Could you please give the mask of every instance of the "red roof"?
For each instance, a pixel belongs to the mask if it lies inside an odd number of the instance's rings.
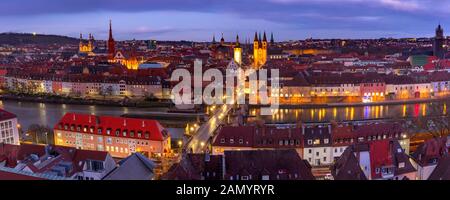
[[[5,110],[1,109],[0,110],[0,121],[2,121],[12,119],[17,117],[16,115]]]
[[[370,161],[372,172],[372,177],[377,177],[375,169],[380,167],[383,166],[388,166],[393,165],[392,156],[392,148],[390,145],[391,142],[388,140],[377,140],[379,141],[374,141],[370,143]]]
[[[66,113],[54,127],[55,130],[70,130],[71,125],[75,127],[74,131],[95,134],[99,134],[98,129],[102,129],[100,134],[105,135],[111,135],[128,138],[134,138],[147,139],[157,141],[163,141],[166,135],[166,132],[162,126],[158,121],[154,120],[141,119],[106,116],[99,116],[84,114],[70,113]],[[81,130],[77,131],[77,127],[81,126]],[[148,138],[144,138],[147,133],[149,136]],[[91,128],[93,128],[93,132],[89,132]],[[111,130],[109,134],[107,132],[107,130]],[[119,134],[115,134],[118,129]],[[139,136],[138,132],[141,132],[140,138]],[[134,135],[130,134],[134,131]],[[126,133],[124,137],[124,132]]]
[[[21,174],[14,173],[10,172],[0,171],[0,180],[45,180],[45,179],[37,177],[29,176]]]

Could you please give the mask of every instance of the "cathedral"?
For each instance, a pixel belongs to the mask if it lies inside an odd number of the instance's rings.
[[[267,59],[267,53],[268,45],[265,31],[262,38],[261,39],[261,34],[258,38],[258,35],[255,31],[255,35],[253,45],[253,60],[254,58],[253,66],[257,69],[261,67],[266,63]]]
[[[83,37],[81,33],[80,34],[80,39],[79,48],[79,52],[82,53],[92,54],[94,49],[94,38],[91,33],[89,36],[87,44],[83,41]]]

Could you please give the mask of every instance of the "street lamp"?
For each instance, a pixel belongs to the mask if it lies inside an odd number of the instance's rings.
[[[181,139],[179,142],[178,140],[178,146],[181,148],[183,142],[182,141]]]

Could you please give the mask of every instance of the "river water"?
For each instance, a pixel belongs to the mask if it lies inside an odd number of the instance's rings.
[[[268,116],[261,116],[259,113],[259,109],[250,109],[249,113],[251,117],[250,120],[254,119],[263,120],[267,123],[295,123],[299,121],[306,122],[328,122],[332,120],[337,121],[365,120],[376,119],[390,119],[409,118],[422,117],[432,115],[439,115],[448,114],[447,106],[450,102],[444,101],[442,102],[435,102],[411,104],[388,105],[360,106],[331,107],[323,108],[288,109],[279,109],[276,114]]]
[[[269,116],[263,116],[259,115],[259,109],[250,109],[249,114],[255,116],[250,119],[261,119],[268,123],[295,123],[299,121],[306,122],[327,122],[331,120],[341,121],[373,119],[414,117],[419,117],[431,115],[447,114],[447,106],[450,102],[433,102],[431,103],[408,104],[396,105],[360,106],[333,107],[325,108],[286,109],[280,109],[277,114]],[[151,111],[166,111],[168,108],[143,108],[121,107],[114,107],[90,105],[48,104],[50,103],[20,102],[8,100],[0,101],[0,107],[17,115],[19,122],[25,130],[32,124],[39,124],[53,127],[57,122],[65,113],[70,112],[101,115],[119,116],[123,114],[145,114]]]

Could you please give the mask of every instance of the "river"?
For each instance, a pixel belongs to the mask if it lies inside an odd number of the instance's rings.
[[[249,113],[251,117],[250,120],[263,120],[267,123],[295,123],[299,121],[306,122],[328,122],[332,120],[337,121],[365,120],[376,119],[390,119],[422,117],[432,115],[439,115],[448,114],[447,106],[450,102],[445,101],[441,102],[435,102],[411,104],[385,105],[363,106],[352,106],[338,107],[316,108],[294,109],[279,109],[276,114],[268,116],[260,116],[259,109],[255,108],[250,109]]]
[[[266,116],[261,116],[258,109],[254,108],[250,109],[249,114],[255,116],[250,119],[261,119],[268,123],[295,123],[299,121],[306,122],[327,122],[331,120],[339,121],[358,120],[392,118],[417,117],[432,115],[447,114],[447,101],[439,102],[413,104],[391,105],[365,106],[353,106],[339,107],[317,108],[291,109],[279,109],[276,115]],[[168,108],[145,108],[123,107],[114,107],[90,105],[48,104],[50,103],[20,102],[9,100],[0,101],[0,107],[17,115],[19,122],[25,130],[32,124],[39,124],[53,127],[64,114],[68,112],[83,113],[87,114],[102,115],[119,116],[123,114],[145,114],[151,111],[166,111]]]

